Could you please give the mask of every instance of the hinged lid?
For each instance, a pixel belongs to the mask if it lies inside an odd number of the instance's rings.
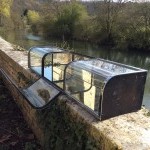
[[[60,93],[60,91],[55,87],[44,79],[42,78],[41,78],[33,84],[27,88],[23,89],[22,91],[24,95],[32,106],[36,108],[42,108],[46,106],[56,98]]]

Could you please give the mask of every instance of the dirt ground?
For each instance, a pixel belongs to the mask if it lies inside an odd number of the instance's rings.
[[[21,112],[12,98],[7,89],[4,85],[0,79],[0,150],[41,150],[41,148],[33,133],[25,121]]]

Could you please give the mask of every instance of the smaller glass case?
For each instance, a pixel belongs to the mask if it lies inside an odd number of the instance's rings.
[[[60,49],[58,49],[57,47],[45,46],[35,47],[37,46],[33,47],[29,50],[28,65],[31,69],[40,75],[42,75],[43,71],[45,74],[46,72],[50,72],[52,64],[52,58],[52,54],[62,53],[64,51]],[[46,77],[50,79],[51,80],[52,80],[52,76],[50,73],[49,76]],[[50,54],[51,54],[51,55],[47,55]],[[42,70],[43,69],[45,70]]]
[[[65,66],[70,62],[76,60],[85,60],[91,58],[88,56],[86,56],[75,53],[70,52],[57,47],[51,46],[36,46],[31,48],[30,49],[28,55],[28,66],[31,70],[35,72],[39,75],[46,78],[51,81],[53,82],[58,81],[58,82],[63,80],[64,70]]]

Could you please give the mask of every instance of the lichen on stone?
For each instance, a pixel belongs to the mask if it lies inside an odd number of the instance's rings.
[[[150,118],[150,111],[144,107],[143,106],[141,110],[142,112],[145,116],[149,116]]]
[[[150,116],[150,112],[149,111],[144,115],[149,116]]]
[[[32,84],[34,81],[34,79],[30,77],[30,79],[26,77],[23,73],[24,72],[18,72],[17,75],[18,82],[24,81],[23,82],[27,85]]]
[[[13,51],[26,51],[26,50],[18,45],[13,45]]]

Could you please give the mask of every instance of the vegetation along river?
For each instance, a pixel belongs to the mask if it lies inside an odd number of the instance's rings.
[[[119,51],[114,49],[112,50],[104,48],[101,48],[94,44],[90,44],[86,42],[69,41],[68,44],[70,49],[74,49],[74,51],[84,54],[88,55],[102,58],[114,61],[125,64],[130,65],[148,70],[148,73],[146,83],[144,96],[143,101],[143,106],[144,104],[146,108],[150,109],[150,53],[141,52],[131,51]],[[49,45],[52,43],[56,43],[59,45],[61,45],[62,44],[60,40],[49,39],[45,39],[41,37],[30,34],[25,31],[9,31],[9,35],[7,31],[2,30],[1,32],[0,30],[0,35],[6,40],[14,44],[19,45],[27,49],[28,49],[33,46],[38,45]]]

